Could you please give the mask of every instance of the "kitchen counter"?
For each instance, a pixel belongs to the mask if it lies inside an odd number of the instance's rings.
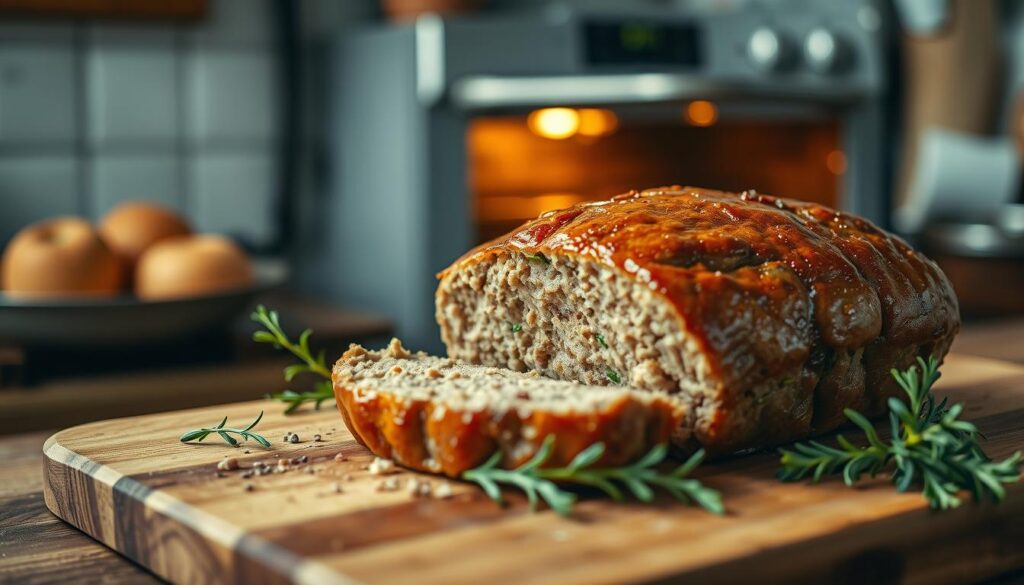
[[[283,378],[282,369],[295,361],[292,356],[269,345],[255,343],[250,339],[256,327],[244,314],[228,334],[209,343],[192,343],[135,352],[130,348],[119,348],[114,352],[91,354],[79,360],[70,352],[29,356],[28,363],[42,363],[42,368],[23,368],[43,370],[47,376],[23,385],[5,383],[4,369],[15,371],[14,379],[19,380],[18,368],[4,363],[4,347],[0,345],[0,436],[67,427],[91,421],[255,399],[267,393],[281,391],[291,386]],[[315,329],[310,346],[329,355],[340,355],[351,342],[378,345],[386,343],[394,329],[387,318],[283,293],[276,293],[262,300],[267,306],[279,310],[286,330],[295,338],[306,327]],[[118,359],[99,372],[66,371],[61,362],[66,360],[108,362],[111,353]],[[177,352],[183,355],[157,364],[141,364],[137,362]],[[220,354],[216,359],[205,359],[205,352]]]
[[[159,583],[159,579],[56,518],[47,510],[43,501],[41,469],[43,464],[42,445],[51,432],[38,432],[0,438],[0,559],[0,582],[7,583]],[[985,356],[1024,363],[1024,319],[966,326],[954,346],[954,351],[964,354]],[[998,583],[1019,583],[1024,581],[1024,574],[1017,573],[999,580]]]

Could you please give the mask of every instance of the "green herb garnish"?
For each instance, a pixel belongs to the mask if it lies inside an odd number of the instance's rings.
[[[181,442],[202,441],[209,435],[213,433],[217,434],[228,444],[235,447],[239,446],[239,441],[230,435],[237,434],[247,442],[250,438],[265,448],[270,448],[271,444],[265,437],[251,431],[260,421],[264,413],[261,411],[257,417],[247,426],[241,429],[226,427],[227,417],[224,417],[220,423],[213,427],[196,429],[188,431],[179,437]]]
[[[291,390],[270,394],[267,398],[288,404],[284,414],[291,414],[308,401],[314,403],[316,410],[325,401],[334,399],[333,388],[330,371],[326,364],[324,350],[314,356],[308,345],[312,330],[307,328],[300,335],[298,343],[292,342],[282,329],[277,312],[260,305],[251,316],[252,320],[262,325],[265,329],[254,333],[253,338],[256,342],[273,344],[276,349],[285,349],[300,359],[301,363],[290,365],[284,369],[285,380],[291,382],[299,373],[310,373],[322,378],[316,382],[312,391],[298,392]]]
[[[527,259],[535,261],[539,261],[545,264],[550,264],[550,260],[543,254],[538,252],[539,253],[532,254],[528,253],[524,253],[524,255]]]
[[[317,381],[314,387],[314,390],[310,391],[297,392],[289,389],[281,392],[272,393],[267,396],[269,399],[281,402],[288,405],[284,411],[284,414],[292,414],[305,403],[312,402],[316,410],[320,409],[323,402],[334,399],[333,386],[330,381]]]
[[[511,332],[516,333],[522,331],[523,327],[521,323],[516,323],[510,325]]]
[[[975,502],[987,497],[997,503],[1005,497],[1003,485],[1019,481],[1022,453],[1018,452],[1003,461],[993,461],[985,455],[978,443],[979,433],[975,424],[958,419],[964,407],[959,403],[947,408],[947,400],[938,403],[930,388],[939,377],[937,360],[932,356],[928,361],[918,358],[918,364],[903,372],[892,370],[892,374],[909,399],[909,405],[895,396],[888,400],[891,438],[883,442],[868,419],[852,409],[845,409],[846,416],[864,432],[868,443],[866,447],[855,446],[841,435],[837,437],[839,449],[814,441],[796,444],[781,451],[781,467],[778,474],[783,481],[795,481],[810,476],[815,483],[826,474],[842,472],[844,482],[850,487],[865,473],[874,476],[888,467],[895,466],[890,478],[898,491],[905,492],[914,484],[921,486],[923,496],[932,508],[943,509],[956,508],[961,502],[958,491],[968,490]]]
[[[595,333],[595,337],[599,344],[602,348],[606,349],[609,347],[603,335],[599,333]]]
[[[613,369],[607,367],[605,373],[607,378],[615,384],[621,384],[621,378],[619,373]]]
[[[646,455],[632,464],[613,468],[598,468],[592,467],[605,453],[604,443],[594,443],[579,453],[566,467],[546,468],[541,467],[552,455],[555,438],[550,434],[535,455],[527,462],[512,470],[498,468],[503,455],[497,451],[483,465],[462,473],[462,478],[478,484],[491,499],[500,504],[504,502],[499,484],[508,484],[525,491],[532,510],[536,509],[539,497],[560,515],[568,515],[577,498],[575,493],[561,489],[559,484],[572,484],[597,488],[617,502],[625,498],[620,483],[641,502],[651,502],[654,498],[654,487],[660,487],[684,503],[695,503],[715,514],[724,514],[724,508],[720,494],[697,480],[685,477],[703,460],[703,450],[697,452],[684,463],[669,473],[662,473],[656,468],[667,456],[667,446],[657,445]]]

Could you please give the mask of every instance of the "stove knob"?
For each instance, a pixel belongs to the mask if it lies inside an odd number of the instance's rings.
[[[808,68],[819,74],[832,74],[839,73],[848,68],[852,61],[853,51],[849,43],[828,29],[822,28],[815,28],[807,36],[804,43],[804,55]]]
[[[749,38],[747,44],[747,56],[756,68],[764,72],[778,72],[789,68],[793,63],[793,48],[791,42],[783,35],[769,27],[762,27],[755,30]]]

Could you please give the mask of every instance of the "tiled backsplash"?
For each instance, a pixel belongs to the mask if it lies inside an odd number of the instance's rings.
[[[229,233],[259,246],[275,239],[274,201],[279,195],[279,87],[271,5],[267,0],[210,0],[208,19],[192,25],[119,23],[23,22],[7,18],[0,25],[0,245],[26,223],[61,213],[97,217],[123,199],[153,199],[188,213],[199,230]]]

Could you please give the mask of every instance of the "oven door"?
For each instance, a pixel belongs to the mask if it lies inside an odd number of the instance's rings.
[[[739,191],[747,189],[838,206],[842,175],[847,171],[847,159],[841,144],[840,120],[831,108],[762,103],[757,104],[699,99],[677,103],[591,107],[560,106],[475,113],[468,122],[466,138],[468,178],[476,241],[485,241],[506,232],[545,211],[569,206],[582,201],[602,199],[633,189],[679,184]]]
[[[743,88],[704,84],[692,79],[687,84],[652,83],[653,76],[616,76],[620,83],[595,86],[594,78],[537,81],[508,80],[496,87],[496,81],[455,86],[454,100],[468,116],[466,128],[466,160],[474,239],[479,243],[496,237],[542,212],[648,187],[676,184],[707,186],[729,191],[750,190],[851,209],[843,194],[850,166],[850,150],[857,150],[858,133],[848,131],[852,103],[842,95],[762,94],[756,86]]]

